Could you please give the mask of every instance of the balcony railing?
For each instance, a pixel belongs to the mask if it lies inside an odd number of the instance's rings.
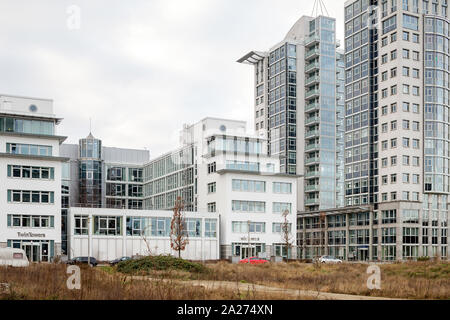
[[[313,103],[306,105],[305,110],[307,112],[320,108],[318,107],[320,106],[319,103],[315,102],[316,103]]]
[[[319,75],[315,75],[315,76],[310,77],[306,79],[305,84],[305,86],[307,86],[317,82],[317,84],[320,80],[320,76]]]
[[[315,62],[311,63],[305,66],[305,72],[307,73],[315,69],[319,69],[319,62]]]
[[[320,118],[317,116],[313,117],[311,117],[306,119],[305,122],[306,126],[307,125],[314,123],[319,122]]]
[[[320,90],[318,89],[312,89],[314,90],[307,91],[305,96],[306,98],[307,99],[308,99],[314,96],[318,96],[320,94]]]

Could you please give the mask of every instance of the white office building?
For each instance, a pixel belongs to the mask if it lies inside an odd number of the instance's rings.
[[[183,198],[186,208],[194,211],[220,214],[220,245],[221,259],[229,259],[233,256],[243,257],[258,255],[267,257],[276,256],[286,256],[281,237],[282,211],[289,210],[288,220],[291,225],[293,243],[295,247],[297,180],[297,176],[279,173],[279,158],[267,156],[267,140],[256,136],[246,134],[246,122],[214,118],[205,118],[199,122],[183,129],[180,149],[151,161],[144,169],[145,208],[157,210],[172,208],[178,195]],[[289,258],[295,257],[295,250],[291,250]]]
[[[74,207],[69,209],[68,216],[68,241],[70,245],[69,254],[70,258],[82,256],[91,256],[100,261],[109,261],[123,256],[152,255],[168,254],[176,256],[179,254],[171,248],[170,236],[173,211],[158,211],[99,208],[82,208]],[[218,214],[190,212],[184,213],[188,243],[185,250],[181,251],[181,257],[185,259],[202,261],[219,259],[219,219]]]
[[[56,135],[55,127],[62,121],[53,114],[53,104],[51,100],[0,95],[0,247],[11,247],[24,249],[30,261],[38,262],[43,261],[50,261],[54,257],[61,254],[61,163],[67,159],[59,157],[60,144],[67,138]]]

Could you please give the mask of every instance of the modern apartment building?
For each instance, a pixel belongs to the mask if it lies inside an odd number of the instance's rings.
[[[448,258],[449,150],[449,103],[448,63],[449,21],[447,1],[391,0],[372,1],[366,0],[345,2],[345,209],[299,215],[299,245],[304,248],[303,254],[307,256],[318,254],[333,253],[344,258],[353,258],[363,260],[400,260],[415,259],[422,256]]]
[[[343,182],[344,112],[343,84],[344,78],[343,52],[337,50],[335,19],[323,16],[313,17],[303,16],[294,25],[283,40],[266,52],[252,51],[237,61],[254,65],[255,75],[255,131],[262,137],[267,137],[269,143],[268,154],[280,157],[280,172],[300,175],[298,190],[298,203],[300,211],[315,211],[344,206]]]
[[[53,114],[53,100],[4,95],[0,95],[0,247],[11,247],[24,249],[29,260],[35,262],[49,262],[53,257],[61,255],[61,165],[69,159],[60,157],[59,153],[60,145],[67,138],[56,135],[56,127],[62,120]]]

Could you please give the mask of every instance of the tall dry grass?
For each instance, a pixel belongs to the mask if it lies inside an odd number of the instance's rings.
[[[68,290],[66,283],[69,276],[66,272],[67,266],[60,264],[36,264],[26,268],[12,268],[0,267],[0,283],[8,283],[9,290],[0,290],[0,299],[15,300],[19,299],[30,300],[148,300],[237,300],[241,299],[252,300],[281,299],[291,299],[296,298],[277,294],[267,294],[250,290],[245,291],[220,289],[206,291],[204,287],[181,284],[177,281],[165,281],[161,280],[149,281],[133,280],[129,277],[116,273],[110,274],[98,268],[81,267],[81,290]]]
[[[296,262],[292,263],[268,264],[255,266],[249,265],[235,265],[223,263],[213,264],[207,266],[213,271],[205,275],[194,275],[209,280],[232,281],[239,281],[277,287],[301,290],[312,290],[324,292],[396,298],[425,299],[450,299],[450,264],[446,262],[414,262],[387,264],[379,265],[381,270],[381,290],[368,290],[367,285],[367,280],[370,275],[366,273],[368,264],[351,264],[321,265],[317,267],[312,264],[305,264]]]

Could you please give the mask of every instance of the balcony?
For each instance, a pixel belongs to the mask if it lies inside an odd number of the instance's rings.
[[[320,105],[316,102],[317,103],[311,103],[305,106],[305,112],[314,111],[314,110],[318,110]]]
[[[305,80],[305,86],[307,86],[317,83],[319,83],[320,79],[320,76],[319,75],[315,75],[315,76],[310,77]]]
[[[305,201],[305,205],[309,206],[314,205],[318,205],[319,203],[319,198],[315,198],[313,199],[306,199]]]
[[[305,164],[308,165],[320,162],[320,158],[318,157],[313,157],[311,158],[305,158]]]
[[[305,191],[308,192],[318,192],[319,190],[319,185],[306,185],[305,187]]]
[[[317,136],[321,135],[320,134],[319,130],[310,130],[312,131],[307,131],[305,134],[305,138],[309,138]]]
[[[319,123],[320,119],[319,116],[314,116],[316,117],[312,117],[305,119],[305,125],[311,125],[309,124]]]
[[[312,63],[311,63],[305,66],[305,72],[308,73],[314,70],[318,70],[320,66],[319,62],[314,62]]]
[[[307,99],[309,99],[313,97],[318,97],[320,94],[320,90],[318,89],[312,89],[314,90],[310,90],[306,92],[305,97]]]
[[[305,175],[305,177],[310,178],[315,177],[319,177],[320,174],[319,171],[308,171]]]
[[[305,46],[307,46],[307,47],[313,44],[319,43],[320,39],[318,35],[313,35],[308,37],[305,40]]]
[[[320,52],[318,48],[313,48],[315,49],[312,49],[306,52],[305,57],[305,59],[308,59],[319,56]]]

